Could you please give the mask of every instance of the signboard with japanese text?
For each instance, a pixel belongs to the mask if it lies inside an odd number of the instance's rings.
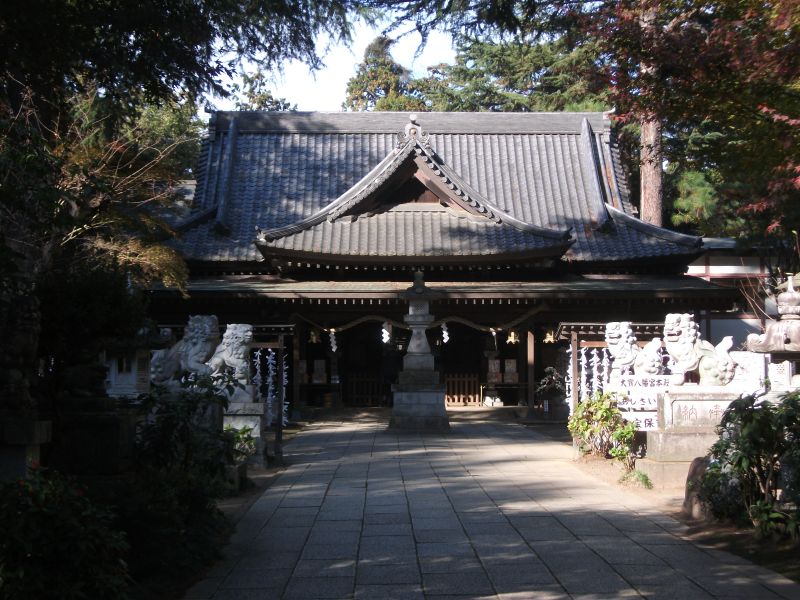
[[[670,384],[670,376],[640,376],[626,375],[621,377],[609,387],[609,391],[618,393],[622,396],[619,400],[617,405],[624,418],[635,423],[638,431],[658,430],[658,407],[659,403]]]

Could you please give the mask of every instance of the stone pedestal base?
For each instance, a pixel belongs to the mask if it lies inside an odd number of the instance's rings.
[[[410,431],[431,432],[449,431],[449,419],[447,415],[445,404],[445,386],[437,383],[431,384],[401,384],[393,385],[393,412],[390,424],[390,429]]]
[[[704,457],[709,453],[709,449],[720,437],[710,428],[690,428],[661,431],[647,431],[647,457],[636,461],[636,468],[648,475],[656,489],[680,492],[684,490],[692,461],[699,457]]]
[[[265,405],[262,403],[246,402],[231,402],[226,410],[223,421],[225,426],[230,426],[240,429],[244,427],[251,427],[250,435],[254,437],[256,441],[256,454],[250,458],[248,462],[259,465],[263,464],[264,449],[266,444],[261,434],[265,426]]]

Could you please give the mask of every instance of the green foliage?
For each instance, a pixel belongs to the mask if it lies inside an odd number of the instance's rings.
[[[226,439],[221,426],[222,412],[226,403],[217,386],[210,378],[201,378],[195,381],[186,381],[176,393],[159,390],[144,398],[140,406],[141,420],[137,435],[135,469],[129,478],[121,480],[115,489],[95,491],[107,495],[106,501],[113,504],[119,516],[119,527],[125,531],[131,545],[129,562],[134,577],[166,577],[175,572],[193,572],[215,558],[222,540],[228,529],[227,522],[216,507],[215,500],[225,494],[224,467],[226,463]]]
[[[564,383],[564,377],[553,367],[546,367],[544,376],[537,384],[535,391],[538,394],[542,392],[549,391],[561,392],[565,390]]]
[[[678,172],[677,195],[673,202],[673,213],[671,218],[673,225],[680,226],[689,225],[702,235],[720,235],[736,237],[746,229],[746,220],[736,212],[736,207],[724,202],[716,188],[707,175],[701,172],[689,170]]]
[[[160,176],[165,176],[165,180],[180,178],[190,179],[196,166],[200,148],[200,139],[205,125],[199,118],[197,105],[194,101],[167,99],[158,104],[145,102],[122,126],[124,138],[136,141],[136,145],[141,153],[143,162],[157,164]]]
[[[648,475],[640,470],[633,469],[628,471],[620,478],[619,483],[626,485],[631,485],[644,488],[645,489],[653,489],[653,484]]]
[[[237,428],[230,425],[226,425],[223,432],[226,444],[226,459],[229,464],[245,461],[256,453],[256,439],[252,436],[253,427],[245,427]]]
[[[677,173],[694,172],[713,174],[708,180],[718,201],[712,212],[710,190],[680,193],[681,224],[694,226],[707,235],[724,235],[730,231],[751,242],[786,242],[800,217],[800,93],[800,13],[794,0],[779,0],[767,3],[750,0],[667,2],[532,2],[405,0],[394,4],[397,27],[410,20],[423,37],[436,29],[447,28],[466,49],[452,66],[436,67],[424,90],[437,109],[482,110],[525,109],[552,82],[561,91],[541,97],[555,100],[554,107],[567,106],[562,95],[581,100],[585,90],[598,94],[603,105],[615,107],[615,121],[628,125],[655,118],[663,125],[664,158]],[[635,173],[638,153],[630,152],[628,167]],[[737,219],[746,227],[735,230]],[[556,51],[547,57],[548,45]]]
[[[598,393],[578,404],[568,421],[568,429],[579,444],[582,451],[601,457],[612,457],[622,462],[627,471],[633,470],[635,458],[634,449],[635,425],[625,420],[617,407],[617,395],[612,393]]]
[[[266,74],[259,68],[254,74],[243,73],[241,77],[242,84],[234,83],[232,89],[236,102],[235,106],[236,110],[251,111],[260,110],[265,111],[286,112],[297,111],[297,106],[291,104],[284,98],[275,98],[269,88],[270,81]]]
[[[426,109],[424,104],[413,84],[410,72],[394,61],[389,51],[395,40],[380,35],[369,44],[365,51],[364,58],[357,68],[357,73],[347,82],[346,99],[343,105],[345,109],[361,111],[369,110],[390,111],[422,111]]]
[[[89,500],[83,489],[73,481],[56,473],[34,468],[27,479],[0,484],[0,597],[9,600],[24,600],[35,598],[44,600],[101,599],[113,600],[126,598],[129,579],[124,557],[128,547],[123,534],[114,530],[112,513]]]
[[[220,77],[233,74],[244,59],[256,60],[266,71],[280,68],[285,60],[302,59],[314,69],[322,65],[315,42],[322,33],[332,40],[349,39],[351,10],[363,5],[349,0],[256,3],[225,0],[77,2],[43,0],[37,3],[0,2],[0,159],[0,228],[3,245],[0,256],[11,261],[0,282],[0,378],[4,383],[0,403],[8,407],[36,407],[37,399],[30,394],[40,329],[38,307],[26,298],[60,261],[87,260],[96,265],[111,263],[125,267],[136,284],[158,280],[183,291],[188,269],[176,251],[161,242],[172,230],[155,216],[158,203],[175,200],[170,182],[185,175],[198,150],[194,104],[205,93],[227,94]]]
[[[430,109],[438,111],[555,111],[608,110],[608,105],[598,72],[597,46],[592,44],[573,46],[565,36],[549,40],[527,40],[499,41],[461,40],[454,65],[444,64],[429,68],[429,76],[416,82]]]
[[[85,381],[72,381],[70,370],[79,365],[94,364],[99,354],[114,339],[132,339],[144,321],[145,309],[141,294],[131,287],[126,273],[118,269],[93,268],[77,261],[55,270],[37,287],[37,295],[40,300],[42,315],[42,334],[40,340],[40,355],[47,366],[40,374],[39,386],[50,398],[59,398],[66,388],[75,391],[75,386],[87,388]]]
[[[797,511],[796,494],[800,484],[800,473],[796,468],[800,451],[800,392],[791,392],[782,396],[779,402],[774,404],[754,396],[746,396],[731,403],[724,414],[719,428],[720,438],[711,448],[712,461],[703,480],[700,497],[707,502],[715,515],[739,520],[746,515],[759,534],[766,535],[775,534],[797,536],[800,519]]]
[[[147,100],[173,97],[176,90],[185,90],[193,100],[206,92],[225,93],[220,81],[222,75],[232,75],[237,65],[247,59],[258,61],[266,71],[279,69],[286,60],[299,59],[316,68],[321,65],[316,46],[317,35],[326,34],[331,40],[348,39],[350,31],[349,10],[359,8],[360,3],[347,0],[255,3],[233,0],[166,1],[64,2],[60,0],[44,0],[35,5],[6,2],[0,4],[0,46],[8,51],[0,53],[0,98],[13,96],[22,87],[30,87],[38,97],[57,101],[89,83],[97,85],[116,104],[128,106],[138,101],[140,89]],[[43,43],[57,51],[42,52]]]

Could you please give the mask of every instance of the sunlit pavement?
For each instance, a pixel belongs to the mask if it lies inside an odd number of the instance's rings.
[[[446,598],[534,599],[538,600],[644,598],[662,599],[800,599],[800,586],[779,575],[728,553],[701,548],[681,539],[683,525],[654,508],[644,498],[590,478],[571,464],[572,448],[514,423],[456,421],[447,435],[403,435],[387,432],[385,420],[321,422],[307,427],[285,447],[289,467],[252,506],[239,523],[225,557],[185,597],[248,600],[339,598],[376,600]]]

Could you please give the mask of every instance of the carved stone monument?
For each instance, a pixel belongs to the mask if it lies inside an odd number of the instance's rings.
[[[169,348],[153,352],[150,363],[151,369],[151,378],[154,383],[161,385],[167,385],[176,384],[184,373],[204,375],[209,374],[211,370],[205,363],[212,355],[219,341],[219,328],[217,316],[212,315],[196,315],[190,316],[184,331],[184,337]]]
[[[434,359],[426,335],[426,328],[435,320],[429,310],[429,302],[436,295],[424,284],[422,272],[417,271],[414,283],[402,296],[409,301],[409,312],[403,319],[409,326],[412,333],[407,352],[403,359],[403,369],[399,374],[398,383],[392,386],[393,396],[393,412],[389,428],[404,430],[421,431],[449,431],[449,421],[446,410],[445,399],[445,385],[441,383],[439,374],[434,367]]]
[[[212,376],[218,376],[227,373],[231,374],[238,386],[230,396],[230,402],[252,402],[254,398],[254,390],[251,383],[249,349],[253,339],[253,326],[248,324],[228,324],[222,340],[211,357],[206,364]]]
[[[606,337],[614,362],[609,390],[624,394],[624,400],[619,407],[626,419],[635,421],[638,429],[647,431],[647,456],[637,461],[637,468],[648,475],[656,487],[678,489],[684,486],[691,461],[707,454],[709,448],[718,438],[715,429],[728,405],[742,394],[754,393],[762,386],[765,375],[765,359],[751,352],[729,352],[733,340],[727,336],[716,347],[699,337],[698,327],[692,314],[672,313],[665,316],[662,344],[669,356],[668,366],[661,361],[662,341],[656,337],[640,351],[626,323],[608,323]],[[622,365],[616,365],[618,355]]]
[[[230,425],[238,428],[251,427],[259,450],[263,449],[262,434],[265,419],[263,402],[258,401],[256,389],[251,380],[250,346],[253,341],[253,326],[248,324],[228,324],[220,342],[218,319],[213,315],[190,316],[182,339],[167,349],[154,352],[151,361],[151,377],[153,382],[173,389],[178,388],[183,375],[203,375],[220,376],[224,374],[230,374],[237,385],[228,394],[228,407],[224,415],[208,415],[209,422],[217,426]],[[254,460],[262,456],[259,451]]]

